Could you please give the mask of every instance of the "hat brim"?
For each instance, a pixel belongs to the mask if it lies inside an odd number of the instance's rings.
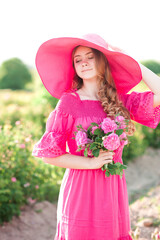
[[[37,70],[44,85],[48,92],[54,97],[60,99],[64,91],[66,91],[71,88],[74,74],[74,69],[72,65],[72,52],[75,47],[79,45],[97,49],[105,54],[109,63],[112,76],[115,82],[116,87],[118,93],[123,94],[129,91],[139,83],[142,79],[142,75],[140,67],[137,61],[131,57],[121,52],[110,50],[105,47],[80,38],[64,37],[62,38],[57,38],[51,39],[43,43],[38,50],[36,56],[36,64]]]

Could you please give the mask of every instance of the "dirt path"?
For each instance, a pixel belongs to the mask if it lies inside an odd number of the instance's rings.
[[[148,148],[146,152],[143,156],[134,159],[134,162],[129,163],[127,169],[125,173],[126,177],[128,192],[130,202],[142,195],[142,193],[146,193],[146,196],[142,199],[136,201],[130,205],[130,209],[131,223],[132,229],[139,225],[141,232],[141,236],[143,239],[150,240],[151,233],[156,227],[144,227],[145,222],[147,218],[153,224],[160,216],[160,149],[155,150]],[[19,218],[15,217],[13,219],[10,223],[5,223],[4,226],[0,227],[0,240],[53,240],[55,235],[56,227],[56,204],[52,204],[46,201],[38,203],[32,206],[25,206]],[[152,186],[156,187],[147,193],[147,190]]]

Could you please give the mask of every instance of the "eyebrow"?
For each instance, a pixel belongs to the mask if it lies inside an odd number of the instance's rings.
[[[74,56],[74,59],[76,57],[80,57],[82,55],[78,55]],[[89,52],[84,55],[87,55],[91,53],[93,53],[93,52]]]

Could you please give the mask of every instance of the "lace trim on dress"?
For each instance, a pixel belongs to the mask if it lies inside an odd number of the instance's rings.
[[[32,155],[38,157],[56,157],[64,154],[67,153],[65,149],[66,149],[66,145],[64,139],[68,138],[67,137],[67,134],[63,133],[51,132],[46,132],[38,142],[34,145],[34,149],[33,150]]]
[[[140,92],[132,92],[131,94],[121,95],[121,98],[123,102],[125,107],[129,110],[131,115],[131,119],[139,123],[149,127],[152,128],[156,128],[160,121],[160,105],[154,108],[153,105],[153,97],[154,93],[150,91],[145,91],[147,92],[138,93]]]

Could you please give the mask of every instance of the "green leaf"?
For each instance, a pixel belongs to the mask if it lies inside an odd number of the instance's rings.
[[[120,176],[121,180],[123,176],[123,175],[122,173]]]
[[[109,163],[108,166],[109,169],[115,169],[117,167],[114,165]]]
[[[90,124],[93,126],[98,126],[99,128],[99,125],[97,123],[93,122]]]
[[[98,137],[96,137],[95,140],[95,142],[102,143],[102,138]]]
[[[116,169],[116,174],[119,175],[120,175],[121,171],[120,169]]]
[[[118,129],[117,131],[116,129],[116,133],[119,137],[123,132],[123,129]]]
[[[113,175],[115,174],[115,170],[109,170],[110,174]]]
[[[92,151],[93,155],[96,157],[100,156],[99,155],[99,153],[100,149],[96,149]]]
[[[103,165],[104,170],[105,169],[108,169],[108,164],[107,163]]]
[[[94,130],[94,135],[99,135],[101,132],[102,131],[98,128]]]
[[[83,128],[81,124],[77,125],[78,126],[76,127]]]
[[[103,172],[105,169],[104,168],[104,164],[101,168]]]
[[[91,150],[96,147],[97,147],[97,144],[96,143],[92,143],[90,146],[90,150]]]
[[[119,166],[120,168],[121,164],[120,162],[116,162],[115,164],[118,168]]]
[[[84,156],[86,156],[87,158],[88,154],[87,149],[86,147],[84,151]]]
[[[91,126],[89,126],[87,130],[87,132],[93,127]]]
[[[106,170],[105,174],[108,178],[110,175],[111,174],[107,171]]]
[[[77,148],[77,152],[81,151],[80,147],[78,150]]]
[[[121,164],[120,169],[127,169],[127,166],[126,165],[122,165]]]

